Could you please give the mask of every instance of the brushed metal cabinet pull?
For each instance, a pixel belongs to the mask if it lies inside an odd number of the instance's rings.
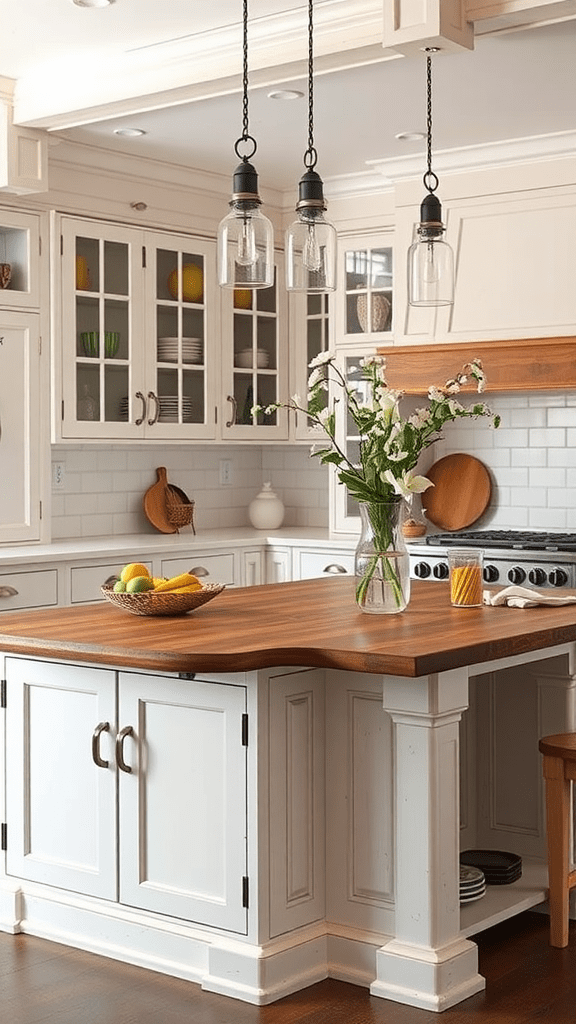
[[[136,391],[135,397],[140,399],[142,402],[142,412],[141,416],[136,419],[134,423],[139,427],[144,421],[146,414],[147,405],[145,395],[140,391]]]
[[[332,563],[325,566],[323,570],[324,573],[333,574],[347,574],[348,570],[340,564]]]
[[[123,745],[127,736],[134,736],[134,731],[132,726],[126,726],[118,734],[116,742],[116,760],[119,769],[126,773],[132,773],[132,767],[126,764],[123,755]]]
[[[204,577],[209,575],[209,570],[202,566],[196,566],[189,570],[189,573],[197,577]]]
[[[6,598],[18,595],[18,591],[13,587],[9,585],[0,586],[0,598]]]
[[[232,405],[232,418],[226,422],[226,427],[230,428],[231,427],[236,424],[237,414],[237,401],[234,396],[227,395],[227,399]]]
[[[155,409],[154,413],[151,418],[148,418],[148,425],[152,426],[157,422],[159,417],[160,411],[160,403],[157,395],[152,391],[148,391],[148,398],[154,401],[155,405]]]
[[[96,727],[92,736],[92,755],[93,761],[98,768],[109,768],[109,761],[102,758],[100,753],[99,744],[101,734],[110,730],[110,724],[107,722],[101,722]]]

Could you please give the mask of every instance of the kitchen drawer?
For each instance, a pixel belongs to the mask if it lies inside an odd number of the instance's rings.
[[[319,578],[325,575],[354,574],[354,553],[350,551],[318,551],[304,550],[296,552],[296,578],[303,579]]]
[[[109,576],[118,576],[126,563],[126,560],[118,563],[111,563],[88,566],[72,567],[71,572],[71,604],[92,602],[103,599],[99,589]],[[152,574],[152,565],[148,562],[143,562],[147,567]]]
[[[193,553],[187,556],[176,559],[162,560],[161,574],[169,578],[184,572],[192,572],[203,582],[212,582],[221,583],[229,586],[235,583],[234,553],[226,553],[207,555],[200,553]]]
[[[0,611],[11,611],[19,609],[52,606],[58,605],[58,569],[50,569],[18,573],[14,572],[0,575]],[[12,590],[16,592],[13,594],[8,592]]]

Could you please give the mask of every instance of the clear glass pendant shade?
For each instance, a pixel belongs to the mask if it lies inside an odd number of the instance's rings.
[[[286,286],[288,290],[310,292],[310,293],[332,291],[336,288],[336,257],[337,237],[335,227],[324,218],[322,209],[299,209],[297,218],[287,229],[285,239],[286,267]]]
[[[219,283],[223,288],[263,288],[272,286],[274,278],[274,256],[273,227],[270,221],[261,211],[257,203],[240,200],[231,202],[231,210],[219,225],[217,245]]]
[[[421,234],[417,241],[413,243],[408,252],[408,300],[411,306],[430,306],[451,305],[454,300],[454,261],[452,248],[440,237],[431,238]]]

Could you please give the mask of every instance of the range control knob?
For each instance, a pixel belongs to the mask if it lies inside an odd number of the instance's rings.
[[[418,562],[414,567],[414,572],[417,577],[423,579],[429,577],[431,572],[430,565],[426,562]]]
[[[499,571],[496,566],[491,564],[487,564],[484,568],[483,573],[483,577],[486,582],[491,583],[496,582],[499,578]]]
[[[528,576],[530,583],[537,585],[542,585],[546,583],[547,577],[545,570],[539,567],[537,567],[530,570]]]
[[[526,572],[522,567],[518,566],[514,566],[509,570],[508,575],[508,579],[511,583],[516,585],[520,584],[524,582],[526,578]]]
[[[548,574],[548,580],[551,585],[555,587],[560,587],[565,586],[568,581],[568,574],[563,568],[556,567]]]
[[[447,579],[449,575],[449,569],[447,564],[441,562],[436,564],[433,568],[433,574],[436,579]]]

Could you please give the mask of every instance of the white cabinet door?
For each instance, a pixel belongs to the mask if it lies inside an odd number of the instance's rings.
[[[116,769],[113,750],[116,720],[115,673],[109,670],[7,658],[6,763],[7,848],[6,861],[8,874],[107,899],[116,899]],[[100,728],[100,736],[94,741],[94,733]]]
[[[120,855],[120,901],[125,904],[244,934],[247,928],[247,911],[243,903],[244,878],[246,874],[246,748],[243,744],[243,715],[246,709],[246,687],[120,673],[119,735],[131,728],[120,746],[124,769],[119,757]]]
[[[18,542],[40,539],[40,466],[41,444],[39,322],[37,314],[2,311],[0,315],[0,477],[2,484],[0,491],[0,542]]]

